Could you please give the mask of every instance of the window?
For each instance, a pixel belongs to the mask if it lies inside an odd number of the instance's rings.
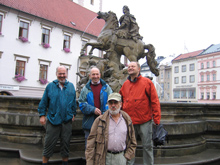
[[[167,89],[170,89],[170,85],[168,81],[167,85]]]
[[[28,35],[29,23],[28,23],[21,21],[20,20],[19,33],[19,38],[22,37],[28,39]]]
[[[50,30],[45,28],[42,28],[42,44],[49,44]]]
[[[195,76],[194,75],[190,75],[190,83],[194,83],[195,81]]]
[[[15,75],[25,76],[25,61],[16,60],[18,61],[16,61],[16,66]]]
[[[175,66],[174,71],[176,72],[174,73],[179,73],[179,66]]]
[[[182,65],[182,72],[186,72],[186,65]]]
[[[64,34],[63,48],[64,49],[65,48],[70,49],[70,37],[71,36],[67,35]]]
[[[207,68],[211,67],[210,66],[210,63],[208,61],[207,63]]]
[[[196,95],[195,89],[189,89],[188,94],[188,98],[193,99],[195,99],[195,93]]]
[[[2,33],[2,25],[3,19],[3,15],[0,15],[0,36]]]
[[[180,98],[180,91],[174,91],[174,99],[176,99]]]
[[[216,92],[213,92],[212,95],[212,99],[215,100],[216,98]]]
[[[187,98],[187,94],[186,96],[187,92],[188,91],[184,90],[182,91],[181,92],[181,98]]]
[[[216,63],[217,62],[213,61],[213,67],[216,67]]]
[[[204,69],[204,63],[201,63],[201,69]]]
[[[216,74],[213,74],[213,81],[216,81]]]
[[[208,73],[207,77],[207,81],[210,81],[210,75]]]
[[[90,0],[90,4],[93,5],[94,5],[94,0]]]
[[[211,99],[210,98],[210,92],[207,92],[207,100]]]
[[[40,71],[39,76],[39,80],[47,80],[47,77],[48,65],[46,65],[40,64]]]
[[[186,76],[182,76],[182,83],[186,83]]]
[[[204,82],[204,75],[201,75],[201,82]]]
[[[204,98],[204,92],[201,92],[201,100],[205,99]]]
[[[194,64],[190,64],[190,71],[194,71],[195,67]]]
[[[163,70],[161,73],[161,79],[163,79]]]
[[[170,72],[167,73],[167,78],[170,79]]]
[[[175,77],[174,80],[174,84],[178,84],[179,82],[179,77]]]

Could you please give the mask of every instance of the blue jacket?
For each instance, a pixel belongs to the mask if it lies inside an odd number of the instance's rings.
[[[91,79],[83,88],[80,94],[79,101],[78,99],[80,109],[84,115],[83,118],[83,123],[82,125],[83,129],[87,129],[90,130],[92,125],[94,121],[97,116],[94,113],[96,107],[94,105],[94,99],[92,90],[90,86],[91,82]],[[112,89],[110,87],[104,80],[100,79],[102,86],[100,93],[100,99],[101,105],[100,109],[102,113],[103,114],[107,109],[107,103],[108,95],[112,93]]]
[[[48,110],[47,115],[47,119],[54,125],[58,125],[64,122],[67,122],[73,118],[73,114],[75,117],[76,113],[76,94],[75,90],[74,85],[66,80],[65,84],[64,85],[63,90],[60,89],[58,80],[54,80],[54,81],[48,84],[45,90],[42,98],[39,104],[38,111],[40,116],[46,115],[46,111]]]

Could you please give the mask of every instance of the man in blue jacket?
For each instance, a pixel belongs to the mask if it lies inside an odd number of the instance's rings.
[[[66,68],[63,66],[58,66],[56,72],[57,79],[47,85],[42,98],[39,105],[38,110],[40,118],[40,122],[42,125],[46,125],[46,130],[45,143],[43,153],[43,165],[46,165],[49,159],[53,155],[53,151],[59,137],[61,138],[61,153],[63,164],[64,165],[68,164],[70,141],[72,133],[72,123],[76,115],[76,94],[75,90],[74,85],[66,80],[67,72]],[[46,118],[46,110],[47,112],[47,121]]]
[[[112,93],[112,90],[108,84],[103,80],[99,77],[101,76],[100,71],[97,67],[93,67],[90,71],[89,76],[90,80],[89,81],[83,88],[80,94],[79,101],[78,99],[80,109],[84,115],[83,118],[83,122],[82,127],[84,131],[85,135],[85,146],[86,146],[88,135],[89,137],[90,130],[94,121],[97,117],[105,112],[108,108],[106,107],[108,98],[108,95]]]

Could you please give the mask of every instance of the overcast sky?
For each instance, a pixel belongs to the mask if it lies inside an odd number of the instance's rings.
[[[117,14],[118,20],[123,14],[122,9],[125,4],[130,8],[130,13],[134,15],[138,24],[140,28],[140,34],[144,37],[143,40],[146,44],[152,43],[155,47],[157,56],[168,56],[173,54],[178,55],[184,53],[196,51],[201,49],[205,49],[212,44],[220,44],[220,0],[103,0],[103,12],[112,11]]]

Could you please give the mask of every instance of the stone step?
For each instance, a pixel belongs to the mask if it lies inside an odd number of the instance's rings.
[[[4,142],[0,142],[0,162],[12,162],[7,164],[18,165],[16,164],[27,165],[34,165],[41,164],[42,162],[42,145],[35,145],[21,144]],[[198,165],[202,164],[211,165],[215,165],[220,164],[220,149],[206,149],[206,150],[200,153],[195,154],[191,155],[172,157],[155,157],[155,165]],[[84,151],[76,151],[70,150],[69,164],[78,165],[85,165]],[[61,164],[61,162],[60,153],[56,152],[51,158],[50,160],[50,164],[56,165]],[[135,163],[135,165],[140,165],[143,163],[141,157],[137,157]]]

